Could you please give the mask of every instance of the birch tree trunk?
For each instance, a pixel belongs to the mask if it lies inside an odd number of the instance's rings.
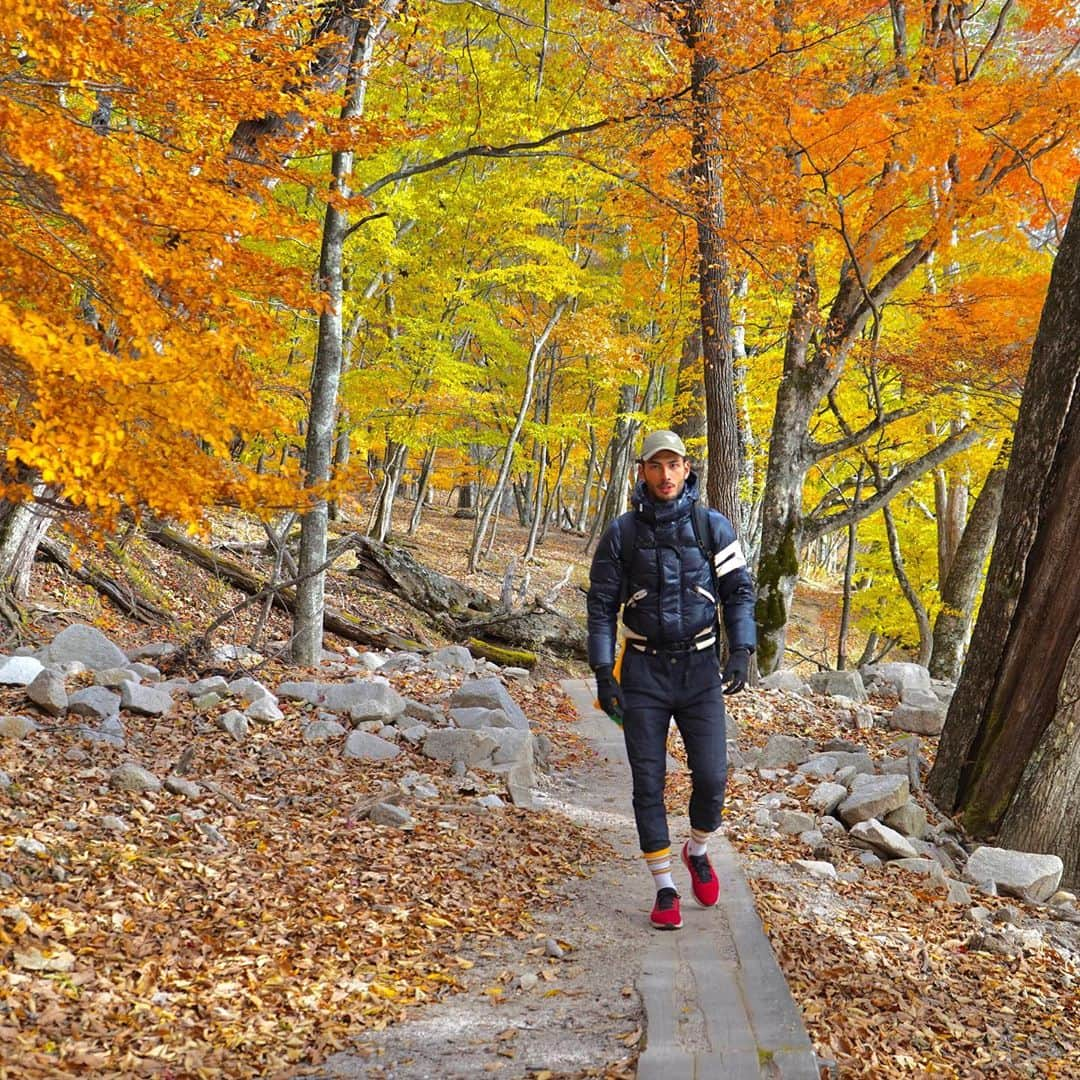
[[[956,682],[960,675],[964,653],[974,616],[975,603],[986,559],[994,540],[1000,516],[1006,473],[1004,451],[986,478],[951,558],[949,571],[941,589],[942,605],[934,622],[932,651],[928,667],[933,678]]]
[[[30,577],[35,554],[51,523],[51,517],[33,502],[11,503],[0,500],[0,619],[15,630],[22,621],[18,604],[29,592]],[[38,485],[34,490],[35,495],[44,494],[44,487]]]
[[[338,150],[332,154],[330,194],[325,213],[318,276],[324,304],[319,320],[316,354],[311,375],[311,392],[304,460],[306,487],[318,487],[330,480],[339,388],[343,359],[343,249],[349,233],[348,213],[338,202],[350,198],[354,153],[350,150]],[[293,661],[304,666],[316,666],[321,658],[325,596],[325,568],[327,548],[328,503],[324,498],[317,498],[302,518],[298,565],[300,574],[294,611],[291,653]],[[345,121],[361,116],[375,42],[400,0],[384,0],[350,20],[344,103],[340,117]]]
[[[535,340],[528,359],[522,398],[513,427],[507,440],[497,480],[478,519],[469,555],[469,571],[474,574],[478,568],[481,550],[493,517],[502,500],[513,459],[514,449],[528,413],[533,393],[539,359],[550,335],[559,321],[567,305],[564,299],[556,305],[543,330]]]

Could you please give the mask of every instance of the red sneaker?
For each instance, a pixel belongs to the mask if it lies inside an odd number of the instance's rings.
[[[678,893],[674,888],[667,887],[659,890],[650,917],[651,924],[658,929],[667,930],[675,930],[682,926]]]
[[[683,847],[681,855],[682,860],[690,874],[693,894],[697,902],[704,907],[711,907],[717,903],[719,895],[719,883],[712,865],[707,855],[693,856],[688,853],[688,841]]]

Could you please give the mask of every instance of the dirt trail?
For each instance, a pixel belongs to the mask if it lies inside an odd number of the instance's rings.
[[[584,769],[543,778],[537,806],[591,828],[616,849],[612,859],[584,868],[590,876],[562,883],[554,910],[537,913],[517,940],[506,940],[478,955],[470,954],[476,965],[461,975],[465,990],[415,1012],[409,1018],[382,1031],[365,1034],[355,1049],[337,1054],[306,1077],[323,1080],[362,1077],[374,1080],[437,1080],[493,1076],[516,1080],[529,1077],[633,1076],[642,1024],[642,1010],[636,984],[644,955],[655,933],[646,920],[651,891],[640,861],[633,824],[626,767],[618,758],[622,738],[609,738],[607,755]],[[564,956],[550,956],[548,942],[557,943]]]

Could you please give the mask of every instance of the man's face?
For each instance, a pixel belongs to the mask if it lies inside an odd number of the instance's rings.
[[[647,461],[639,464],[639,478],[643,480],[650,497],[655,501],[665,502],[675,500],[682,491],[690,471],[689,460],[671,451],[660,451]]]

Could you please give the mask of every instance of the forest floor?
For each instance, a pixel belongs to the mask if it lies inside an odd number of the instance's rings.
[[[102,782],[109,767],[131,756],[163,775],[193,741],[193,717],[184,705],[167,722],[131,719],[128,751],[96,750],[88,760],[60,722],[0,746],[0,767],[16,782],[0,796],[0,866],[12,883],[0,890],[0,1078],[65,1076],[260,1077],[308,1074],[338,1050],[369,1057],[373,1077],[625,1078],[633,1075],[641,1034],[634,965],[648,938],[646,880],[638,897],[611,893],[636,859],[625,821],[604,812],[610,778],[576,731],[576,717],[556,680],[586,674],[581,664],[543,655],[530,682],[510,686],[534,724],[554,745],[545,809],[473,812],[457,777],[423,757],[361,767],[327,753],[314,763],[291,714],[238,749],[224,733],[199,735],[196,775],[214,786],[198,815],[228,840],[218,847],[166,798],[113,794]],[[1076,925],[1015,900],[977,896],[995,925],[1010,922],[1033,932],[1023,950],[990,951],[992,940],[928,883],[897,872],[868,873],[859,883],[820,883],[792,873],[790,863],[808,852],[754,823],[770,783],[756,772],[733,772],[726,829],[754,890],[761,917],[820,1057],[845,1076],[1080,1077],[1080,934]],[[120,645],[189,640],[242,598],[232,589],[135,533],[118,552],[86,552],[175,613],[170,626],[140,626],[52,565],[38,566],[27,606],[29,638],[44,642],[72,621],[94,623]],[[730,701],[740,747],[759,746],[777,732],[860,741],[879,758],[896,751],[892,732],[855,730],[830,702],[752,690]],[[433,508],[415,537],[401,537],[423,563],[498,596],[508,564],[524,549],[525,531],[504,522],[480,574],[465,574],[471,522]],[[410,768],[434,777],[441,799],[408,833],[351,819],[350,809]],[[424,616],[382,590],[343,574],[331,574],[327,600],[376,626],[443,645]],[[583,538],[552,533],[528,569],[530,596],[550,589],[573,567],[558,604],[580,616],[589,566]],[[836,593],[810,586],[792,644],[805,657],[835,654]],[[219,631],[217,641],[249,642],[261,614],[249,605]],[[448,691],[439,680],[397,674],[394,684],[411,698],[435,700]],[[223,517],[215,523],[215,539],[258,541],[262,531]],[[274,611],[258,643],[267,656],[288,634],[287,620]],[[278,656],[254,673],[269,685],[297,674]],[[668,778],[672,806],[685,803],[687,776],[683,768]],[[0,713],[27,712],[21,691],[2,691]],[[110,814],[135,827],[123,835],[102,829]],[[838,869],[858,865],[853,847],[839,853]],[[18,843],[30,835],[46,853]]]

